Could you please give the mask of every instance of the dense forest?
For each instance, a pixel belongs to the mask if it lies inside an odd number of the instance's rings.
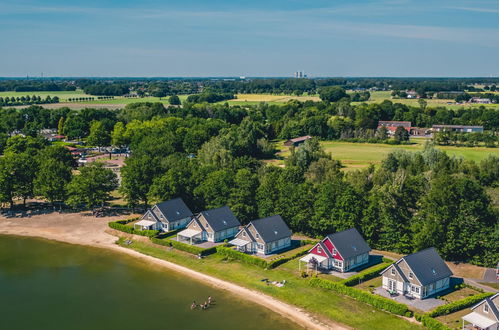
[[[123,95],[132,92],[142,95],[147,94],[160,97],[181,94],[192,94],[200,92],[206,89],[219,93],[261,93],[301,95],[305,93],[316,94],[322,87],[333,86],[339,86],[346,89],[361,90],[369,89],[402,91],[407,90],[415,90],[419,96],[426,97],[439,92],[462,92],[495,91],[499,82],[499,78],[361,78],[350,78],[303,78],[299,79],[289,78],[142,78],[60,78],[0,79],[0,91],[72,91],[78,88],[84,90],[87,94],[113,96]],[[483,83],[482,87],[476,86]]]
[[[498,210],[493,208],[486,189],[499,187],[499,158],[492,156],[478,163],[451,157],[429,144],[419,154],[400,151],[391,154],[378,166],[345,173],[340,162],[320,148],[318,138],[331,139],[358,132],[375,132],[378,119],[410,120],[423,126],[439,123],[480,124],[495,130],[499,126],[497,110],[478,108],[466,110],[426,109],[385,102],[379,105],[352,105],[341,100],[337,102],[290,102],[284,105],[230,106],[225,104],[187,103],[182,107],[165,107],[159,103],[134,103],[120,110],[88,109],[77,111],[67,109],[47,110],[37,106],[20,109],[0,109],[0,142],[3,152],[0,162],[0,202],[11,203],[15,198],[26,199],[38,196],[50,202],[63,202],[73,207],[93,207],[109,200],[109,193],[118,187],[116,178],[112,172],[97,164],[86,166],[76,175],[72,172],[74,161],[68,151],[61,147],[52,146],[36,134],[40,128],[55,128],[72,138],[83,138],[89,146],[129,146],[131,154],[121,171],[122,181],[119,190],[130,206],[145,205],[179,196],[195,211],[228,205],[243,223],[259,217],[280,214],[294,231],[318,237],[355,226],[374,248],[406,253],[430,246],[436,246],[446,259],[491,266],[497,261],[499,254],[498,238],[499,234]],[[292,150],[283,168],[269,165],[261,160],[271,158],[275,151],[271,139],[295,137],[305,133],[317,137]],[[15,129],[24,132],[27,136],[9,136]]]

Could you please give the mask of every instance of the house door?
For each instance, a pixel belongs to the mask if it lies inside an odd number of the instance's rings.
[[[396,291],[396,284],[397,282],[393,280],[388,280],[388,287],[389,291]]]

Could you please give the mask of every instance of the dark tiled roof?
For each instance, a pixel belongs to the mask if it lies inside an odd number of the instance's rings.
[[[251,221],[250,224],[252,224],[261,237],[266,243],[276,241],[291,236],[292,232],[283,220],[280,215],[276,215],[269,217]]]
[[[368,253],[371,249],[365,241],[360,234],[355,228],[352,228],[347,230],[328,235],[327,238],[329,238],[337,250],[344,259],[347,259],[361,254]]]
[[[416,277],[424,286],[439,280],[453,275],[451,271],[434,247],[432,247],[403,257],[402,259],[406,261]]]
[[[226,229],[240,226],[240,223],[228,206],[225,206],[220,208],[204,211],[200,213],[206,220],[213,230],[218,232]]]
[[[170,200],[159,203],[155,205],[161,212],[164,216],[166,221],[169,222],[176,221],[190,217],[193,215],[192,211],[186,205],[181,198],[177,198]]]

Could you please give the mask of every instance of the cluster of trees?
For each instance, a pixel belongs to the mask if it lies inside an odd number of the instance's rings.
[[[5,147],[4,154],[0,159],[0,203],[12,205],[15,199],[22,199],[25,203],[28,198],[41,197],[53,204],[63,202],[74,207],[92,207],[103,204],[110,199],[109,193],[118,187],[116,175],[110,169],[105,169],[101,163],[94,163],[81,169],[80,174],[72,174],[76,163],[71,154],[66,148],[59,146],[50,146],[45,139],[29,137],[15,136],[8,139]]]
[[[1,80],[0,78],[0,91],[14,91],[19,92],[42,91],[72,91],[76,90],[76,86],[74,85],[73,81],[69,80],[43,79],[9,79]]]
[[[483,143],[487,147],[496,147],[499,141],[499,136],[492,133],[478,133],[466,133],[447,131],[442,131],[434,133],[433,140],[436,143],[440,145],[462,145],[472,147],[479,145]]]
[[[115,96],[120,96],[129,93],[130,90],[128,84],[118,83],[96,83],[94,84],[84,85],[83,89],[86,94],[96,95]]]
[[[76,98],[68,98],[68,101],[71,102],[77,102],[90,101],[96,99],[93,97],[80,97]]]
[[[59,98],[56,96],[50,97],[52,96],[47,95],[44,99],[39,96],[34,96],[36,95],[31,96],[27,95],[28,96],[6,97],[0,97],[0,106],[10,106],[25,105],[40,104],[59,103]]]
[[[456,102],[466,102],[470,101],[473,97],[484,98],[488,99],[493,103],[499,103],[499,94],[491,93],[464,93],[457,95],[455,98]]]
[[[210,103],[214,103],[222,101],[234,99],[235,98],[234,94],[228,93],[219,93],[208,91],[198,94],[189,95],[186,100],[187,102],[196,103],[201,103],[205,102]]]

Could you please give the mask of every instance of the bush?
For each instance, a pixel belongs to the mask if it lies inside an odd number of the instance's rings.
[[[155,237],[151,237],[151,241],[155,244],[172,247],[178,250],[184,251],[192,254],[197,255],[206,256],[217,252],[216,247],[213,247],[205,249],[195,246],[176,241],[177,240],[165,239],[159,239]]]
[[[435,317],[452,313],[463,309],[471,306],[483,300],[488,297],[493,295],[494,293],[488,292],[470,296],[460,300],[444,305],[438,307],[434,310],[426,314],[431,317]]]
[[[424,326],[430,330],[450,330],[450,328],[446,326],[437,320],[436,320],[432,318],[427,315],[420,315],[416,314],[415,316],[416,320],[420,321],[423,325]]]
[[[413,313],[408,309],[406,305],[401,304],[386,298],[369,293],[362,290],[350,287],[338,282],[334,282],[317,278],[314,278],[309,281],[309,285],[315,287],[319,287],[335,291],[336,292],[353,298],[359,301],[363,302],[380,309],[385,310],[394,314],[405,316],[409,316]]]
[[[156,236],[159,232],[160,231],[154,230],[135,230],[133,227],[125,225],[128,223],[136,220],[134,217],[133,219],[121,220],[120,220],[113,222],[109,222],[108,225],[110,228],[115,229],[129,234],[142,235],[140,236],[152,237]]]
[[[356,275],[344,280],[343,280],[339,282],[347,286],[353,286],[360,283],[361,282],[366,281],[379,276],[381,271],[390,265],[388,265],[384,263],[382,264],[362,272]],[[394,262],[390,262],[391,265]]]

